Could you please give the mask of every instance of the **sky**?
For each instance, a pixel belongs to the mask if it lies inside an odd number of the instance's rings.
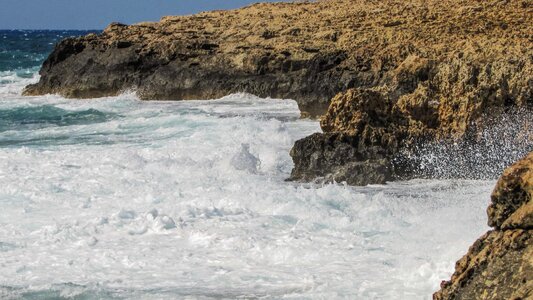
[[[272,0],[268,1],[252,0],[0,0],[0,29],[79,29],[83,30],[92,29],[102,29],[112,22],[119,22],[129,24],[144,21],[158,21],[162,16],[171,15],[185,15],[208,10],[237,8],[256,2],[275,2]]]

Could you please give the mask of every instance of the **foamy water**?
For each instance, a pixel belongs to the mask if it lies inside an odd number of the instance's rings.
[[[319,130],[318,121],[300,120],[296,102],[288,100],[260,99],[243,93],[212,101],[141,102],[132,94],[96,100],[67,100],[57,96],[19,97],[22,87],[37,78],[22,78],[5,71],[0,77],[0,240],[0,298],[48,298],[67,297],[89,299],[125,298],[140,299],[196,298],[335,299],[429,299],[442,280],[450,278],[455,263],[487,228],[485,211],[494,181],[421,180],[366,187],[349,187],[342,184],[315,185],[285,182],[293,165],[288,153],[294,141]]]

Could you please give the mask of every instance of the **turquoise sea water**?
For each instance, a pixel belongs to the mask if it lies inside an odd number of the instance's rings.
[[[320,130],[317,121],[299,119],[297,104],[292,100],[262,99],[246,94],[236,94],[218,100],[175,102],[141,102],[132,94],[89,100],[69,100],[55,95],[21,97],[23,86],[38,80],[38,67],[60,38],[83,32],[17,31],[0,31],[0,299],[7,299],[310,299],[427,299],[453,271],[455,262],[487,228],[485,211],[494,181],[420,180],[365,187],[350,187],[343,184],[305,184],[285,182],[293,166],[289,152],[295,140]]]

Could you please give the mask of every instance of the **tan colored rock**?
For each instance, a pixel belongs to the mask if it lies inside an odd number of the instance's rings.
[[[519,208],[509,216],[501,226],[502,229],[514,229],[518,228],[527,229],[533,229],[533,201],[530,200]]]
[[[501,229],[519,228],[524,229],[533,229],[533,153],[530,153],[528,156],[505,171],[501,178],[498,182],[491,198],[492,202],[488,209],[489,222],[489,226]]]
[[[479,62],[475,57],[446,59],[442,61],[432,61],[416,56],[408,56],[391,74],[389,84],[374,89],[382,94],[381,103],[377,103],[377,99],[369,100],[373,106],[389,106],[389,119],[405,119],[391,121],[394,125],[410,127],[417,124],[427,129],[428,133],[443,137],[459,137],[466,133],[472,122],[482,126],[484,113],[496,115],[506,107],[527,107],[532,105],[533,88],[529,83],[533,78],[533,59],[527,55],[522,56],[514,62],[504,55],[491,58],[491,62],[487,61]],[[352,96],[360,92],[350,90],[333,98],[332,103],[321,123],[324,132],[340,132],[351,133],[350,129],[357,125],[358,121],[345,116],[354,116],[360,113],[360,103],[349,104],[349,101],[359,102],[360,98]],[[527,50],[533,55],[533,46]],[[393,115],[394,110],[399,114]],[[345,107],[339,110],[339,106]]]
[[[353,136],[357,144],[350,145],[358,152],[358,161],[373,164],[375,160],[383,160],[382,153],[386,153],[388,169],[392,170],[393,177],[404,179],[423,176],[417,166],[406,159],[397,159],[400,152],[410,148],[413,156],[418,155],[417,148],[422,144],[435,143],[459,144],[464,145],[449,151],[461,151],[466,157],[470,147],[477,144],[479,148],[485,147],[483,143],[493,144],[492,139],[506,139],[508,144],[514,144],[513,156],[509,157],[508,149],[492,149],[488,146],[486,151],[502,151],[508,164],[533,149],[533,128],[531,124],[533,109],[533,43],[523,48],[523,54],[513,57],[492,48],[478,49],[477,54],[467,53],[453,54],[431,59],[413,54],[408,55],[398,66],[383,74],[383,84],[368,88],[358,88],[350,89],[334,97],[327,112],[321,119],[321,126],[324,133],[333,133]],[[306,164],[309,160],[304,156],[317,155],[312,149],[296,149],[292,151],[295,168],[292,175],[293,179],[312,178],[313,174],[336,173],[345,167],[334,163],[322,165],[327,171],[317,169],[312,165]],[[472,157],[470,166],[456,166],[460,168],[465,167],[464,178],[487,178],[485,174],[477,171]],[[482,141],[480,136],[502,122],[515,122],[506,128],[501,127],[497,135]],[[524,109],[523,118],[514,120],[504,120],[505,112]],[[372,138],[378,142],[368,143],[364,132],[376,133]],[[367,147],[382,147],[379,156],[373,156],[374,151],[368,151]],[[489,172],[496,176],[504,169],[506,165]],[[318,136],[307,137],[316,141]],[[307,144],[298,142],[294,147]],[[324,134],[323,138],[328,140],[328,135]],[[360,178],[360,173],[352,175]]]
[[[203,99],[223,96],[235,92],[248,92],[263,96],[295,99],[307,115],[323,115],[332,97],[350,88],[368,88],[396,85],[403,94],[411,92],[430,75],[439,86],[442,101],[463,101],[478,89],[472,80],[487,84],[484,94],[498,88],[503,96],[509,91],[521,98],[508,98],[516,102],[525,101],[531,94],[524,94],[531,66],[531,37],[533,33],[529,22],[533,7],[530,1],[417,0],[411,1],[324,0],[298,3],[262,3],[235,10],[207,12],[189,16],[163,17],[160,22],[141,23],[133,25],[111,24],[101,35],[71,39],[61,43],[43,66],[40,83],[26,88],[26,95],[58,93],[68,97],[95,97],[115,94],[132,88],[144,99]],[[441,120],[451,119],[452,111],[441,110]],[[453,129],[463,127],[463,120],[452,119]],[[446,67],[432,68],[442,62]],[[457,89],[460,84],[469,90]],[[466,106],[460,109],[474,109]]]
[[[529,155],[506,170],[498,182],[491,198],[492,202],[488,210],[489,225],[497,227],[477,240],[466,255],[457,262],[455,271],[450,281],[446,281],[441,284],[441,290],[433,295],[434,300],[458,299],[533,299],[533,228],[532,223],[533,151]]]

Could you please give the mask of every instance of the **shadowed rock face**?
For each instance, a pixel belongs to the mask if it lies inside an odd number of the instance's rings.
[[[491,203],[488,209],[488,223],[495,229],[486,233],[471,246],[468,253],[456,263],[456,269],[450,281],[442,282],[440,291],[434,294],[434,300],[454,299],[533,299],[533,152],[506,170],[498,182],[491,198]]]
[[[341,182],[345,181],[351,185],[364,185],[378,183],[384,183],[392,179],[392,171],[389,165],[387,148],[383,147],[381,143],[370,138],[356,136],[339,133],[327,133],[323,134],[317,133],[296,142],[290,153],[295,163],[295,167],[292,171],[291,178],[295,180],[312,181],[316,179],[320,180]]]

